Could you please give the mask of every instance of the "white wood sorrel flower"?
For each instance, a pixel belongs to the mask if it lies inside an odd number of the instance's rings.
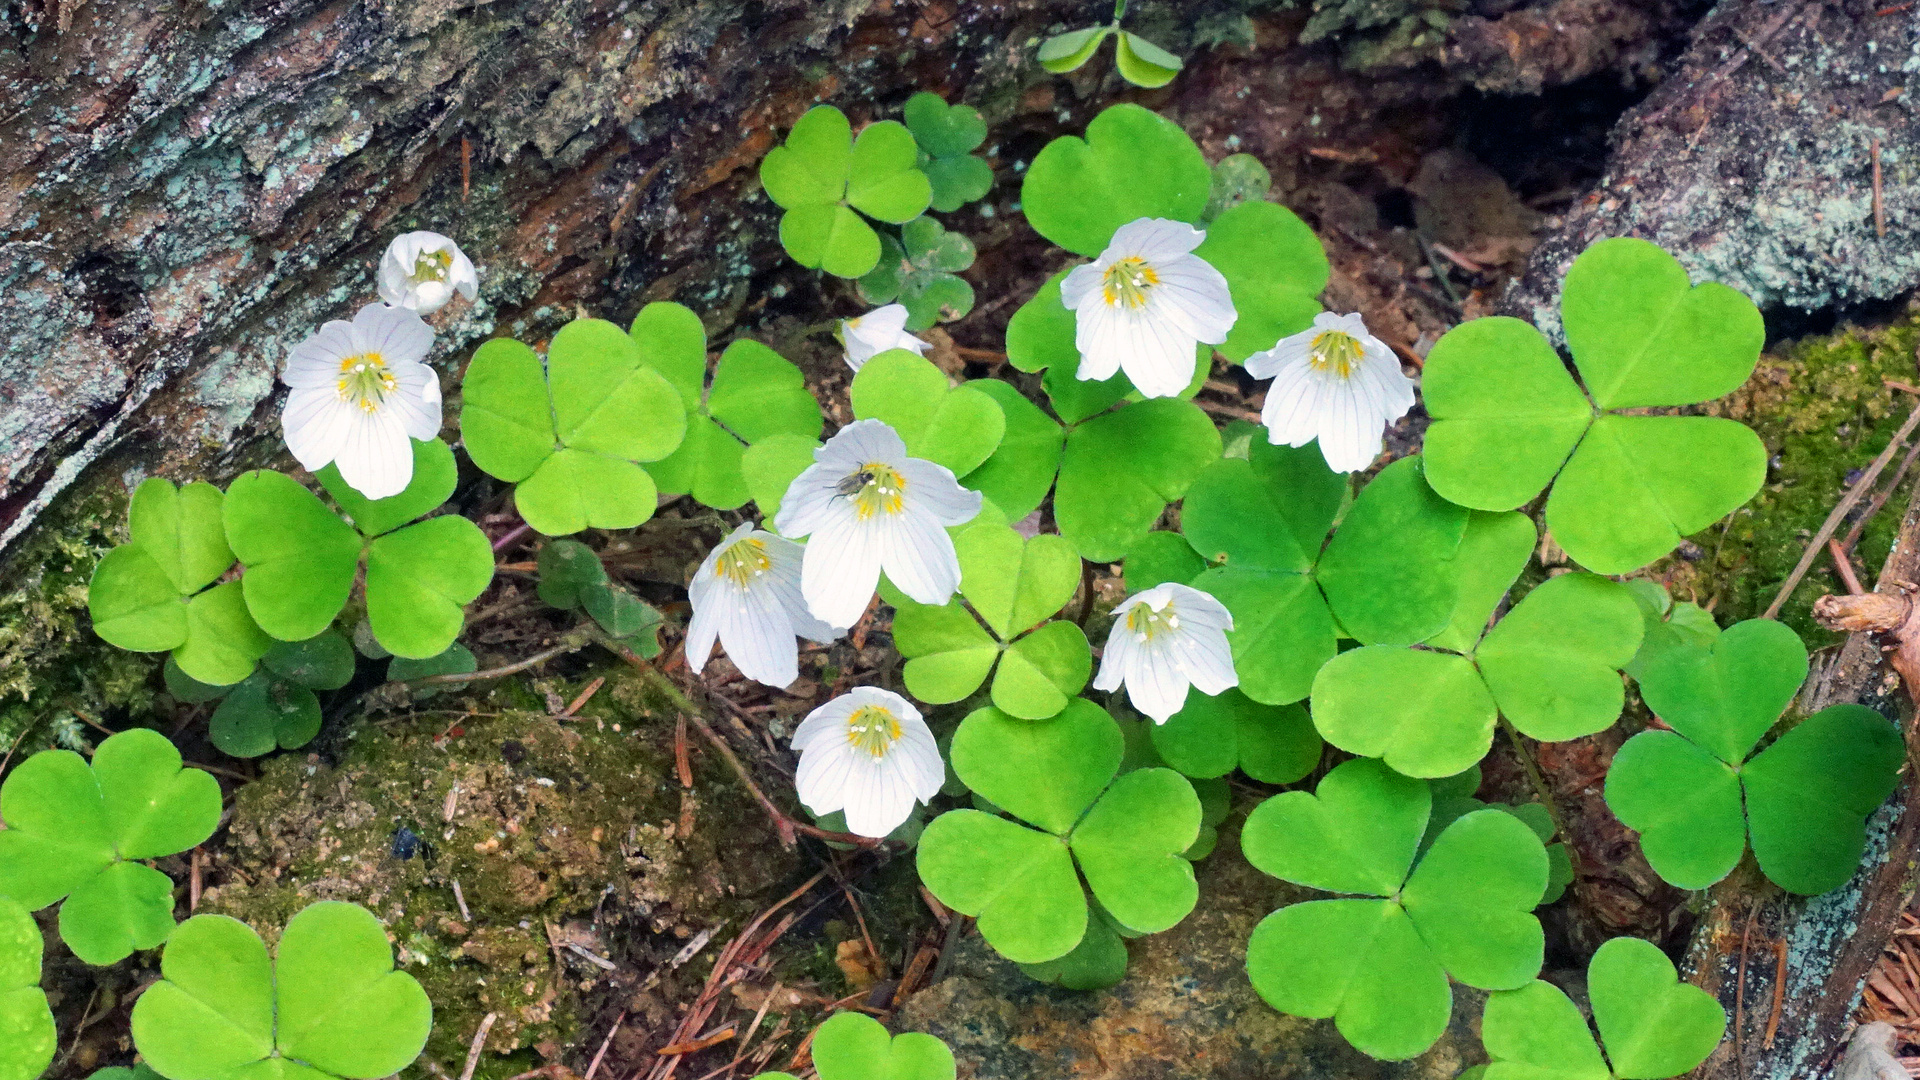
[[[812,711],[793,734],[792,746],[802,756],[795,776],[799,800],[820,817],[844,809],[848,831],[864,837],[884,838],[908,818],[916,802],[927,802],[940,791],[946,773],[933,736],[918,710],[902,696],[874,687],[858,687]]]
[[[1192,253],[1206,235],[1185,222],[1147,217],[1120,227],[1098,259],[1071,271],[1060,286],[1063,304],[1076,313],[1076,346],[1082,356],[1075,376],[1082,380],[1105,380],[1121,369],[1146,397],[1176,397],[1194,377],[1196,343],[1222,344],[1237,319],[1226,278],[1212,266]]]
[[[432,314],[446,304],[456,292],[472,302],[477,296],[478,278],[475,266],[449,237],[430,231],[413,231],[394,238],[381,260],[378,276],[378,295],[388,304],[413,310],[424,316]]]
[[[776,531],[790,538],[809,537],[802,565],[802,595],[813,616],[835,627],[851,627],[865,610],[883,569],[896,587],[920,604],[943,605],[958,587],[961,575],[955,548],[945,528],[970,522],[980,511],[982,495],[961,487],[950,470],[933,462],[909,457],[900,436],[885,422],[871,418],[848,425],[814,453],[815,463],[797,477],[787,489],[776,517]]]
[[[800,592],[801,546],[758,528],[751,522],[741,524],[712,550],[696,572],[689,587],[692,610],[685,646],[687,662],[696,674],[704,668],[717,638],[742,675],[773,687],[788,687],[798,676],[796,634],[826,644],[844,633],[810,616]]]
[[[1226,633],[1234,627],[1231,613],[1210,594],[1178,583],[1165,583],[1132,595],[1114,610],[1115,618],[1093,686],[1104,691],[1114,691],[1124,683],[1134,708],[1161,724],[1184,706],[1190,685],[1211,696],[1238,685]]]
[[[1273,348],[1249,357],[1243,366],[1255,378],[1272,378],[1261,414],[1271,442],[1299,447],[1317,438],[1327,465],[1335,472],[1355,472],[1367,468],[1383,450],[1383,430],[1413,407],[1414,387],[1391,348],[1368,333],[1360,314],[1338,315],[1324,312],[1316,316],[1313,328],[1280,340]]]
[[[371,500],[401,493],[412,478],[413,452],[409,439],[429,440],[437,437],[442,421],[442,397],[437,374],[422,362],[434,340],[433,330],[412,310],[371,304],[361,308],[351,323],[334,319],[293,349],[281,379],[292,389],[282,415],[283,432],[291,454],[310,472],[335,463],[345,482]]]
[[[874,309],[859,317],[841,321],[841,331],[847,363],[856,373],[872,356],[894,349],[905,349],[922,356],[928,343],[906,332],[905,325],[909,313],[903,305],[895,303]]]

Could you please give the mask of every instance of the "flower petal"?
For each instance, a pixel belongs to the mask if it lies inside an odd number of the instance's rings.
[[[905,501],[908,506],[926,513],[941,525],[958,526],[973,520],[981,510],[983,499],[981,493],[962,487],[949,469],[936,463],[921,459],[907,458],[896,467],[905,481]]]

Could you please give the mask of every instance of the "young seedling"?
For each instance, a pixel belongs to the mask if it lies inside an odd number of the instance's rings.
[[[366,910],[348,903],[324,902],[307,907],[288,922],[271,957],[262,939],[244,923],[220,915],[197,915],[179,926],[162,955],[162,979],[142,993],[132,1012],[132,1039],[147,1064],[168,1080],[245,1075],[294,1080],[374,1080],[396,1073],[419,1057],[431,1028],[432,1008],[422,987],[412,976],[395,970],[385,928]]]
[[[542,600],[562,610],[584,610],[609,637],[627,641],[644,659],[654,657],[660,650],[657,633],[664,620],[658,611],[610,581],[597,554],[578,541],[557,540],[543,546],[538,561],[539,580],[536,589]]]
[[[35,911],[65,899],[59,915],[60,937],[81,960],[99,966],[117,963],[135,950],[159,947],[174,929],[172,881],[164,874],[140,862],[186,851],[207,840],[219,822],[222,801],[218,783],[205,771],[183,768],[179,752],[163,735],[145,728],[114,734],[99,745],[91,764],[71,750],[42,751],[18,766],[0,787],[0,816],[8,826],[0,832],[0,893]]]
[[[974,306],[974,290],[958,273],[971,267],[976,255],[973,243],[961,234],[947,231],[939,222],[924,216],[902,226],[900,240],[882,236],[882,256],[875,269],[858,281],[861,298],[876,305],[898,301],[909,311],[904,330],[916,334],[940,322],[950,322],[965,316]]]
[[[931,190],[931,208],[944,214],[986,196],[993,182],[992,170],[985,160],[971,153],[986,139],[987,127],[978,110],[960,103],[948,105],[939,95],[922,91],[909,98],[903,109],[904,120],[919,148],[918,167],[927,175]]]
[[[1148,89],[1160,88],[1171,82],[1184,64],[1180,58],[1140,36],[1122,29],[1121,24],[1127,9],[1127,0],[1117,0],[1111,24],[1070,31],[1046,38],[1035,55],[1045,69],[1056,74],[1070,73],[1087,63],[1110,35],[1116,38],[1116,69],[1127,82]]]

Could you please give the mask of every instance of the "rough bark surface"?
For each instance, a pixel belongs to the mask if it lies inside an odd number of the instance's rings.
[[[1695,274],[1743,289],[1765,309],[1847,307],[1902,295],[1920,281],[1920,125],[1914,122],[1915,77],[1920,74],[1920,6],[1862,0],[1841,2],[1728,0],[1698,25],[1678,69],[1621,121],[1607,175],[1535,251],[1528,273],[1508,299],[1515,311],[1557,328],[1557,284],[1572,259],[1595,238],[1638,235],[1675,250]]]

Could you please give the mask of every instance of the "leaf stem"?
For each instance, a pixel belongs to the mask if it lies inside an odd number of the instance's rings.
[[[1503,715],[1498,721],[1527,773],[1536,795],[1549,814],[1557,834],[1565,841],[1569,839],[1559,808],[1544,775],[1531,751],[1524,743],[1520,734]]]

